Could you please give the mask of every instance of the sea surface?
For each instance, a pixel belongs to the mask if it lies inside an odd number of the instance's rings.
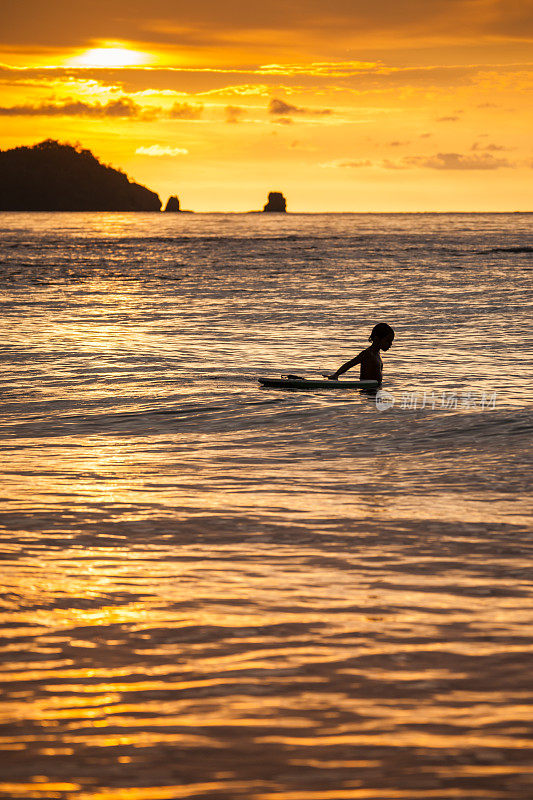
[[[523,214],[48,214],[0,213],[1,355],[1,644],[0,798],[22,800],[524,800],[533,797],[533,620],[531,506],[533,215]],[[335,369],[366,346],[371,327],[381,320],[395,327],[396,340],[384,357],[384,395],[359,390],[295,392],[261,389],[256,378],[290,372],[313,377]]]

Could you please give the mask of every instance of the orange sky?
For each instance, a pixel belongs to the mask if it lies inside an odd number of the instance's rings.
[[[531,109],[533,16],[529,0],[344,0],[253,3],[242,0],[183,2],[179,0],[95,0],[79,8],[64,0],[2,0],[0,7],[0,149],[49,138],[80,143],[105,162],[124,169],[131,177],[158,192],[164,203],[170,193],[178,193],[183,207],[199,211],[243,211],[261,208],[270,189],[284,191],[290,211],[532,211]]]

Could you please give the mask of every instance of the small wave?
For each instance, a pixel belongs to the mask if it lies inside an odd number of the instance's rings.
[[[475,252],[482,253],[495,253],[499,252],[506,253],[533,253],[533,246],[514,246],[510,247],[497,247],[486,250],[479,250]]]

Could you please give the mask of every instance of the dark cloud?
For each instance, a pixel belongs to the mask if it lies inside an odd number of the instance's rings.
[[[0,116],[76,116],[98,118],[146,118],[147,112],[128,97],[110,101],[106,104],[96,103],[92,104],[81,101],[68,101],[60,103],[23,104],[7,107],[0,107]]]
[[[452,115],[450,116],[446,116],[440,117],[435,120],[438,122],[454,122],[459,121],[460,117],[456,115]]]
[[[287,32],[299,37],[311,36],[322,39],[324,45],[336,39],[364,40],[370,34],[394,34],[397,38],[448,37],[454,40],[469,40],[474,35],[495,33],[499,37],[523,39],[532,32],[533,22],[528,4],[522,0],[486,0],[482,4],[471,0],[376,0],[372,3],[362,0],[290,0],[272,0],[267,4],[238,0],[221,3],[217,0],[199,0],[195,3],[187,3],[182,0],[153,0],[148,4],[142,0],[98,0],[72,5],[71,0],[2,0],[0,15],[0,41],[18,46],[81,46],[90,38],[128,40],[146,44],[161,43],[186,47],[213,46],[230,47],[242,41],[252,47],[258,39],[263,42],[261,31]]]
[[[287,103],[282,100],[276,98],[272,98],[270,102],[268,110],[270,114],[279,115],[296,114],[301,113],[305,113],[304,109],[298,107]]]
[[[0,115],[5,117],[26,116],[38,116],[57,117],[61,116],[86,117],[98,119],[109,118],[119,118],[149,120],[159,117],[174,119],[198,119],[203,114],[203,106],[184,103],[175,103],[168,112],[158,107],[143,107],[136,103],[130,97],[122,97],[104,104],[96,102],[72,101],[42,103],[38,104],[22,104],[6,107],[0,107]]]
[[[295,106],[277,98],[272,98],[269,105],[268,110],[269,114],[283,116],[298,114],[301,115],[327,115],[332,113],[332,109],[313,109]]]
[[[198,119],[202,116],[204,108],[202,105],[193,105],[186,103],[174,103],[168,114],[171,119]]]

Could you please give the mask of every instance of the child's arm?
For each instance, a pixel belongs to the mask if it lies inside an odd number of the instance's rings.
[[[361,353],[341,366],[337,371],[329,376],[329,380],[337,380],[339,376],[350,369],[354,366],[361,362],[363,355],[365,351],[362,351]]]

